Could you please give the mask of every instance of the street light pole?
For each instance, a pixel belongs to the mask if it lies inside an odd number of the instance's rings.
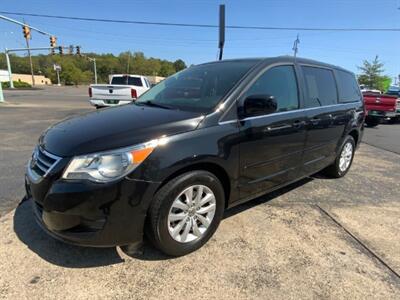
[[[9,77],[10,88],[13,89],[14,89],[14,87],[12,77],[12,73],[10,60],[9,55],[7,48],[5,50],[6,60],[7,62],[7,66]]]
[[[96,60],[97,59],[93,58],[94,68],[95,83],[96,85],[97,83],[97,71],[96,64]]]
[[[60,81],[59,69],[57,68],[56,70],[58,83],[57,86],[61,86]]]
[[[91,62],[93,62],[94,74],[94,79],[96,85],[97,83],[97,71],[96,62],[96,58],[89,57],[83,54],[82,56],[86,58]]]

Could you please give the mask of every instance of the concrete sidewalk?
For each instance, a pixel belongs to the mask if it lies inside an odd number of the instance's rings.
[[[363,144],[356,156],[354,166],[345,178],[337,180],[316,176],[228,211],[215,236],[201,250],[181,258],[170,259],[146,244],[143,256],[130,258],[117,248],[101,249],[81,248],[63,244],[44,234],[33,220],[28,200],[13,211],[0,219],[0,299],[76,299],[99,298],[132,299],[213,298],[232,299],[254,298],[271,299],[281,298],[384,299],[400,299],[400,241],[399,237],[400,225],[400,163],[398,155]]]

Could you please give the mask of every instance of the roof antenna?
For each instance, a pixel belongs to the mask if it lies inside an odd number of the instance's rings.
[[[299,34],[297,34],[297,37],[295,41],[294,42],[292,50],[294,51],[294,59],[296,60],[297,55],[298,51],[298,44],[300,44]]]

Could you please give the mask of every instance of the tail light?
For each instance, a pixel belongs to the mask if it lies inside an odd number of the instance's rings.
[[[89,86],[88,91],[89,97],[92,97],[92,88],[90,87]]]
[[[135,98],[137,98],[137,91],[135,89],[131,89],[131,98],[137,99]]]

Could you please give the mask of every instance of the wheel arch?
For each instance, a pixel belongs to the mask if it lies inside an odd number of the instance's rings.
[[[219,179],[222,185],[224,191],[225,201],[225,207],[227,209],[231,193],[231,187],[229,175],[223,167],[215,163],[211,162],[199,162],[181,168],[175,171],[166,177],[161,183],[157,189],[154,194],[158,192],[162,187],[172,179],[182,174],[192,171],[207,171],[211,173]]]
[[[359,142],[359,137],[360,135],[357,129],[353,129],[347,134],[351,136],[352,136],[355,142],[356,147],[357,146]]]

